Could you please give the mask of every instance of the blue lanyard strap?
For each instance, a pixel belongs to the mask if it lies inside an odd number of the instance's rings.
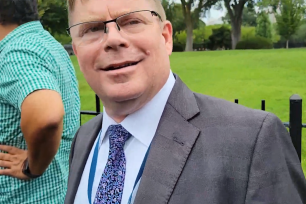
[[[129,198],[128,204],[131,204],[132,195],[134,191],[136,186],[140,179],[143,173],[146,161],[147,161],[148,154],[150,150],[151,145],[150,145],[146,153],[143,161],[137,176],[133,187],[133,190]]]
[[[94,179],[96,168],[98,155],[99,149],[99,142],[101,131],[100,132],[98,138],[98,140],[95,147],[93,157],[91,164],[90,172],[89,176],[88,187],[88,200],[90,204],[93,202],[91,202],[92,188]]]
[[[88,200],[90,204],[92,204],[92,199],[91,201],[92,193],[92,189],[95,175],[97,162],[99,149],[99,143],[101,131],[100,132],[98,138],[98,140],[95,147],[93,156],[90,169],[88,184],[88,191],[87,196],[88,194]],[[144,157],[144,158],[137,176],[133,187],[133,190],[129,198],[129,204],[131,203],[131,200],[133,192],[143,173],[146,161],[147,161],[148,154],[150,149],[150,145]]]

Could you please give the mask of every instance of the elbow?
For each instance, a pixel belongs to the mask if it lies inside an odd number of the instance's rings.
[[[58,112],[56,113],[51,113],[47,116],[40,118],[37,122],[37,129],[43,132],[48,131],[58,131],[58,129],[62,129],[63,128],[64,112]]]
[[[52,116],[51,116],[41,121],[39,125],[40,129],[49,130],[56,130],[60,128],[62,128],[63,124],[63,122],[64,114],[60,114]]]
[[[21,129],[26,140],[29,141],[38,141],[46,139],[53,139],[60,140],[63,131],[64,111],[53,111],[55,112],[50,112],[47,114],[41,115],[37,117],[34,117],[29,120],[25,120],[21,121]]]

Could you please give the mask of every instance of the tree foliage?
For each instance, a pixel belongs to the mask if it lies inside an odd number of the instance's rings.
[[[213,50],[220,49],[230,49],[231,47],[231,31],[228,27],[224,26],[219,27],[221,28],[214,29],[212,30],[212,34],[209,38],[209,49]]]
[[[209,36],[207,36],[207,31],[205,27],[201,27],[203,28],[195,29],[193,31],[193,43],[196,44],[202,44],[207,40]],[[186,44],[187,34],[185,30],[184,30],[176,33],[174,39],[174,43],[182,44],[184,45]]]
[[[269,17],[266,12],[262,11],[258,16],[257,20],[256,33],[257,36],[266,37],[264,38],[272,39],[272,28],[271,23]]]
[[[66,33],[66,29],[68,25],[68,18],[66,5],[66,1],[60,0],[38,0],[38,8],[40,20],[45,29],[49,31],[52,35],[59,34],[64,34]]]
[[[176,32],[181,31],[186,29],[186,26],[184,18],[182,11],[182,8],[180,4],[172,2],[170,4],[169,0],[162,0],[162,4],[165,11],[167,20],[168,20],[172,23],[173,31],[173,36],[174,36]]]
[[[281,0],[281,4],[279,4],[279,6],[280,14],[276,13],[277,28],[280,35],[287,41],[287,46],[286,46],[288,49],[288,42],[291,36],[293,36],[297,31],[303,19],[305,12],[304,1],[300,0]]]
[[[306,43],[306,21],[304,22],[303,22],[297,31],[292,37],[291,39],[295,41],[302,42]]]

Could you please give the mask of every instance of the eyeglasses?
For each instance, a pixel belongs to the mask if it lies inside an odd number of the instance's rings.
[[[82,47],[90,45],[96,43],[102,42],[104,34],[108,33],[108,29],[105,24],[113,22],[116,23],[118,31],[123,31],[125,34],[130,35],[139,33],[145,30],[146,28],[154,23],[153,18],[154,16],[158,17],[161,22],[162,20],[161,16],[157,12],[149,10],[139,10],[141,11],[136,11],[125,14],[115,19],[107,21],[96,21],[80,23],[67,28],[67,31],[76,45],[77,46]]]

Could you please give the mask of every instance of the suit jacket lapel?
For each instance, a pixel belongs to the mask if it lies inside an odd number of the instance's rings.
[[[81,178],[89,155],[91,151],[96,138],[98,135],[102,125],[102,118],[103,114],[101,114],[96,117],[90,122],[86,124],[81,128],[79,130],[76,136],[75,140],[79,140],[73,144],[77,145],[72,147],[72,148],[78,150],[72,152],[73,156],[69,174],[69,184],[70,188],[68,188],[66,197],[65,204],[72,204],[74,201]],[[77,136],[80,135],[80,137]],[[83,136],[86,135],[86,137]]]
[[[135,200],[134,204],[154,204],[160,204],[168,202],[179,177],[195,142],[200,132],[201,131],[187,121],[194,117],[199,113],[199,111],[194,94],[185,86],[181,80],[177,77],[175,85],[170,95],[162,116],[155,136],[152,142],[151,147],[145,168],[141,180]]]

